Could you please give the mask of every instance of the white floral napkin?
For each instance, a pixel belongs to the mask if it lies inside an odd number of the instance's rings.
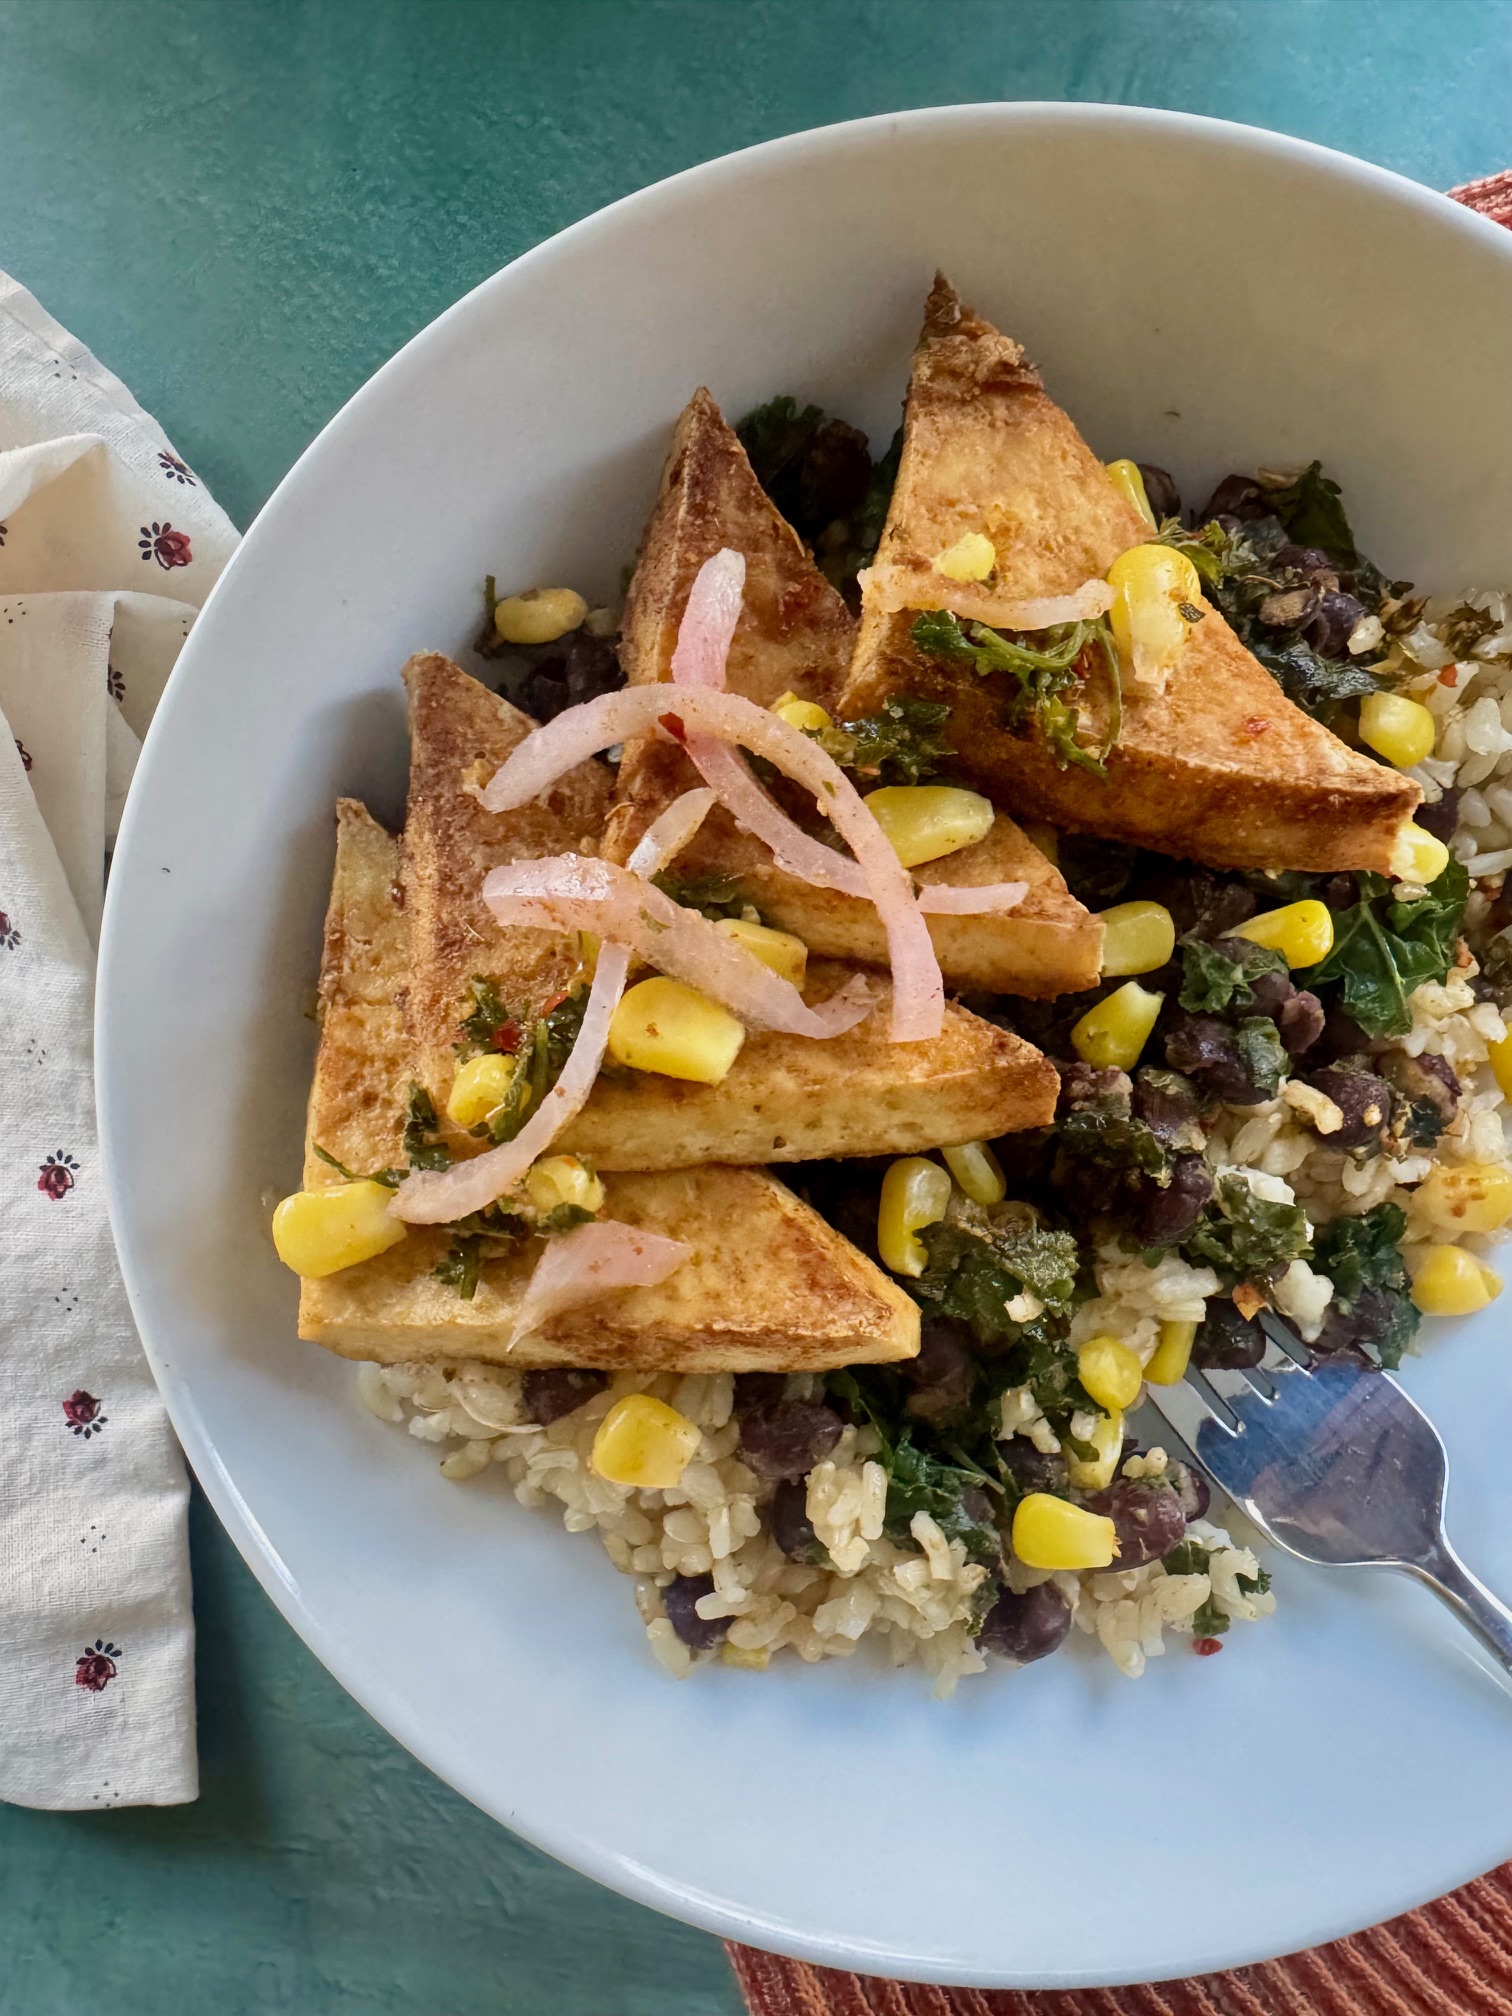
[[[145,728],[191,622],[237,542],[234,527],[129,392],[12,280],[0,272],[0,1800],[61,1810],[190,1800],[197,1792],[184,1466],[128,1314],[106,1213],[95,1124],[92,1067],[93,981],[107,857]]]

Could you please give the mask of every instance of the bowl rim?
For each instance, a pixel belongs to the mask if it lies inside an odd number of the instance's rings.
[[[535,270],[677,200],[686,185],[733,186],[770,162],[864,152],[896,133],[1024,126],[1184,134],[1260,159],[1290,162],[1387,198],[1512,262],[1512,232],[1463,204],[1398,172],[1307,139],[1209,115],[1108,102],[1029,100],[972,102],[879,113],[786,134],[684,168],[576,219],[487,276],[416,331],[335,410],[271,492],[209,593],[165,686],[144,741],[116,840],[117,857],[130,853],[172,713],[197,669],[197,643],[228,582],[258,556],[266,529],[333,441],[358,425],[393,376],[409,368],[482,298],[509,285],[520,270]],[[132,1317],[174,1429],[215,1514],[277,1609],[337,1682],[388,1734],[444,1783],[533,1846],[619,1894],[707,1932],[819,1965],[866,1973],[870,1956],[861,1946],[742,1910],[644,1866],[544,1815],[504,1813],[460,1784],[410,1710],[373,1667],[355,1668],[311,1609],[222,1459],[188,1383],[156,1347],[145,1319],[150,1269],[124,1240],[125,1148],[114,1123],[110,1085],[117,1072],[110,981],[129,925],[123,914],[123,879],[111,878],[101,925],[94,1028],[98,1136],[110,1221]],[[996,1988],[1072,1990],[1130,1984],[1130,1974],[1106,1967],[1034,1973],[934,1966],[926,1973],[888,1958],[891,1978]],[[1241,1967],[1282,1956],[1263,1937],[1136,1979],[1158,1981]],[[1409,1884],[1368,1922],[1383,1923],[1486,1872],[1478,1855],[1427,1891]],[[1315,1924],[1282,1953],[1302,1952],[1364,1929],[1356,1914],[1332,1912],[1320,1893]]]

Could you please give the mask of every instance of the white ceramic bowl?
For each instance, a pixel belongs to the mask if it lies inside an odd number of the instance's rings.
[[[483,572],[613,592],[648,507],[673,416],[703,380],[731,414],[786,388],[890,433],[926,288],[936,265],[1027,346],[1100,452],[1168,464],[1193,498],[1225,470],[1323,456],[1372,555],[1426,584],[1512,583],[1512,236],[1395,177],[1292,140],[1169,114],[1074,106],[984,106],[887,117],[783,140],[693,171],[593,216],[498,274],[415,339],[325,429],[256,523],[193,632],[150,735],[113,866],[102,957],[99,1094],[115,1222],[133,1308],[186,1449],[221,1517],[284,1614],[360,1702],[439,1774],[519,1833],[619,1890],[724,1934],[865,1971],[980,1984],[1089,1984],[1204,1971],[1308,1945],[1408,1907],[1512,1855],[1512,1702],[1431,1598],[1381,1577],[1330,1578],[1282,1563],[1275,1620],[1235,1632],[1220,1659],[1165,1658],[1136,1686],[1092,1656],[990,1673],[939,1706],[921,1679],[853,1664],[667,1680],[647,1655],[629,1590],[595,1544],[515,1505],[495,1475],[461,1488],[354,1404],[352,1369],[294,1338],[295,1287],[267,1242],[265,1193],[294,1185],[314,1031],[309,1015],[338,791],[398,818],[406,766],[398,667],[417,646],[463,647],[476,625]],[[1452,1448],[1455,1534],[1482,1572],[1512,1590],[1505,1319],[1494,1312],[1431,1345],[1409,1374]]]

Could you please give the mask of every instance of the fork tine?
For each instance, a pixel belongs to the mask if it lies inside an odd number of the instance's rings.
[[[1292,1329],[1272,1312],[1266,1310],[1261,1317],[1262,1327],[1271,1343],[1289,1360],[1291,1364],[1274,1367],[1277,1371],[1296,1370],[1310,1373],[1314,1364],[1313,1354]]]
[[[1215,1425],[1230,1435],[1236,1432],[1190,1380],[1183,1380],[1172,1385],[1146,1388],[1146,1397],[1189,1448],[1194,1448],[1199,1431],[1205,1426]]]

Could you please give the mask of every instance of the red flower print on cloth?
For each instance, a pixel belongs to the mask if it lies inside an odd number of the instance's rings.
[[[59,1201],[74,1188],[78,1162],[60,1149],[48,1157],[40,1169],[37,1188],[54,1201]]]
[[[101,1410],[103,1403],[81,1387],[60,1404],[72,1434],[87,1440],[101,1432],[108,1419]]]
[[[98,1694],[117,1676],[118,1669],[115,1662],[122,1656],[122,1648],[103,1640],[98,1640],[76,1660],[75,1685]]]
[[[144,562],[155,558],[160,567],[166,570],[190,564],[192,558],[190,537],[186,532],[174,529],[168,521],[153,521],[151,525],[140,527],[139,544]]]
[[[165,449],[159,452],[158,459],[166,477],[183,485],[197,487],[197,481],[187,466],[177,455]]]
[[[21,942],[21,933],[6,913],[0,910],[0,949],[7,950],[17,949]]]

